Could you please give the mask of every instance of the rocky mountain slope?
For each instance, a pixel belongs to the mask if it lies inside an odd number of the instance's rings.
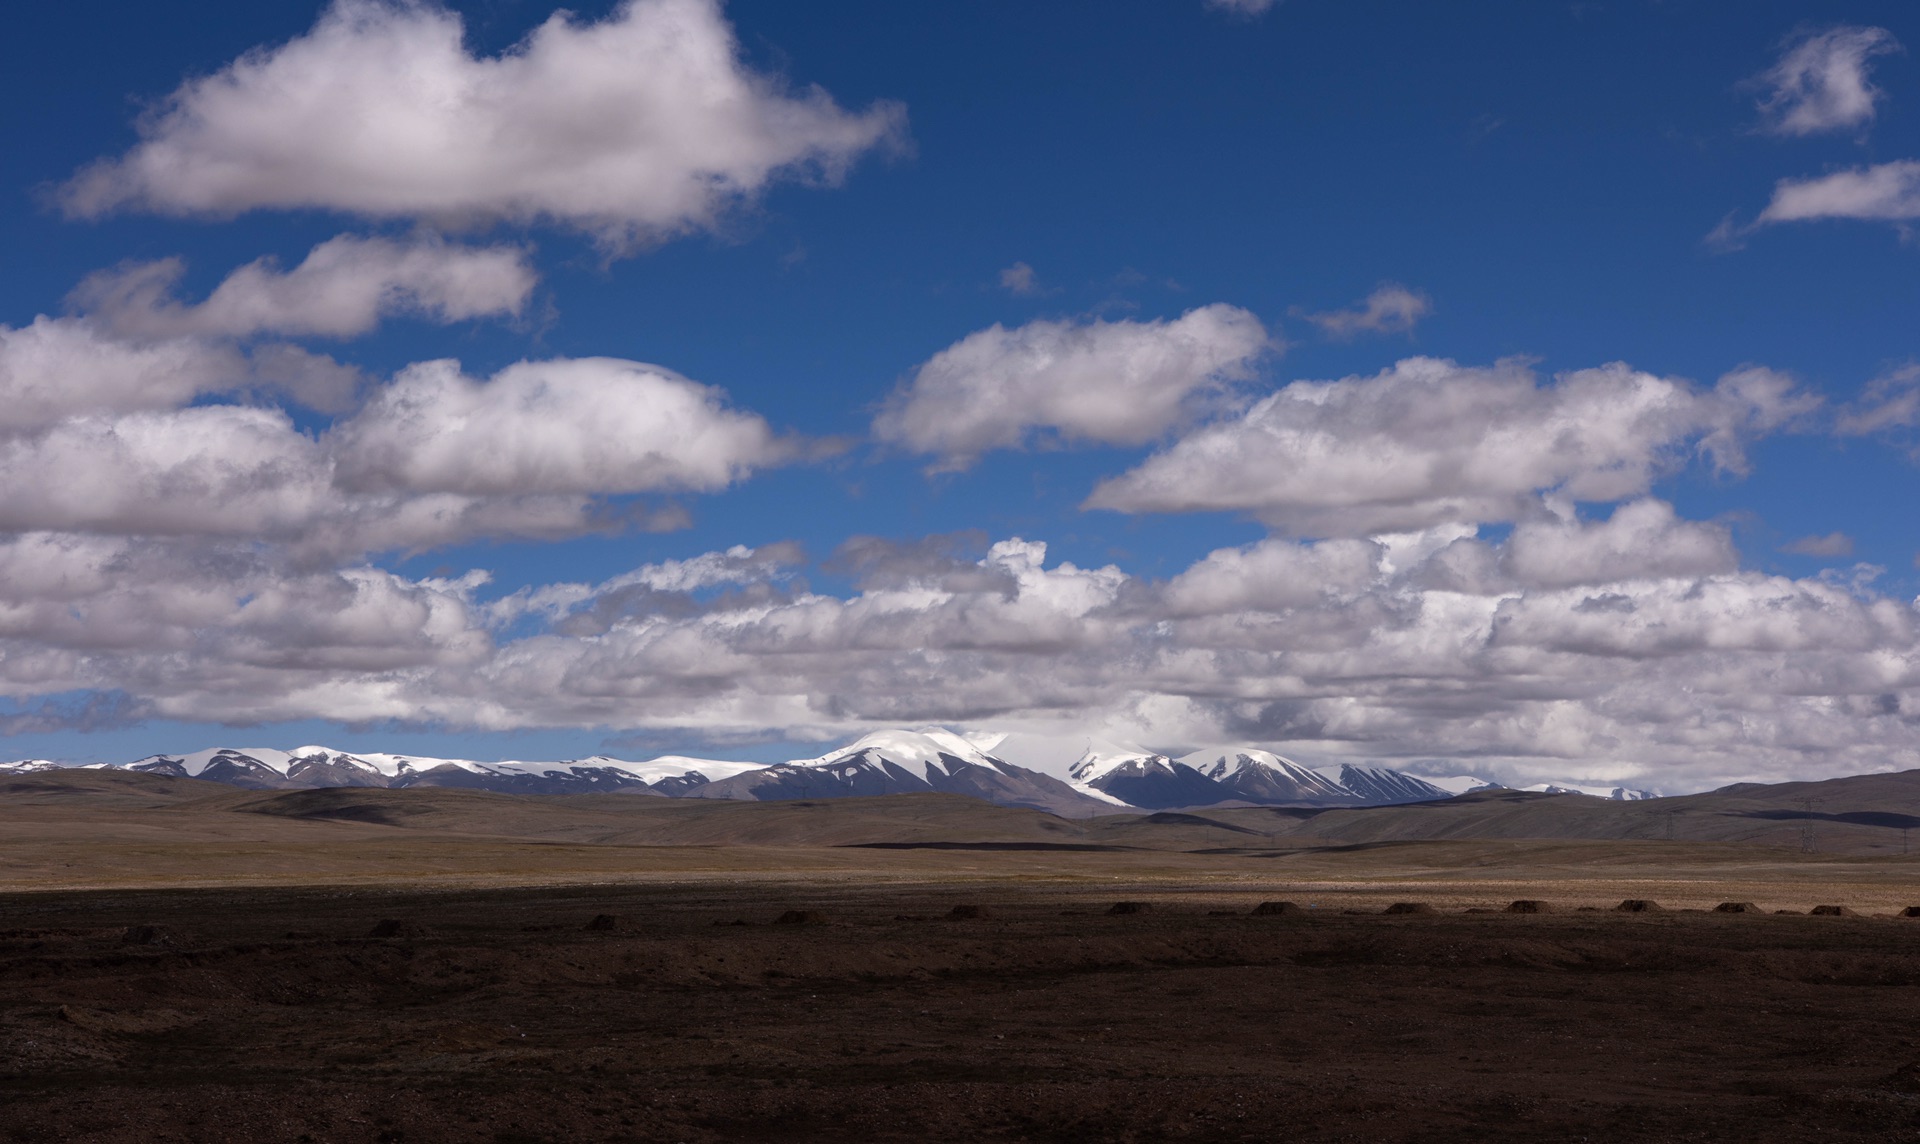
[[[872,733],[843,748],[820,757],[767,767],[685,790],[687,797],[741,799],[761,801],[937,792],[969,795],[1002,806],[1038,809],[1068,817],[1087,817],[1123,809],[1050,776],[1005,762],[982,751],[962,737],[942,729],[924,732],[888,731]]]

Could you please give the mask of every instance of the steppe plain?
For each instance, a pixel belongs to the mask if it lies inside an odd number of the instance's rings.
[[[1741,810],[1699,801],[1648,812],[1524,796],[1308,817],[1249,807],[1073,822],[941,795],[803,803],[734,803],[600,796],[546,798],[459,791],[240,791],[189,780],[92,771],[0,781],[0,1140],[117,1141],[1336,1140],[1920,1140],[1920,917],[1920,856],[1907,854],[1905,787],[1873,787],[1859,807],[1790,790]],[[1626,899],[1657,901],[1660,911],[1616,912]],[[1544,913],[1506,913],[1515,899],[1545,902]],[[1753,902],[1756,913],[1712,913],[1720,902]],[[1272,900],[1299,910],[1256,916]],[[1386,913],[1414,901],[1433,913]]]

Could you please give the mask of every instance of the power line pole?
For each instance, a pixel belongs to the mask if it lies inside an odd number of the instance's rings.
[[[1817,853],[1815,830],[1815,814],[1820,803],[1818,798],[1807,797],[1795,800],[1805,813],[1802,824],[1801,837],[1801,852],[1806,853]]]

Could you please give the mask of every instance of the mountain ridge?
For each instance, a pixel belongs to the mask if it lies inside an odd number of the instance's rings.
[[[600,755],[565,761],[480,761],[377,752],[346,752],[314,743],[292,749],[215,747],[185,754],[154,754],[126,763],[63,764],[43,759],[0,764],[0,774],[25,774],[79,768],[116,770],[212,781],[248,790],[445,787],[522,794],[620,793],[656,797],[774,801],[932,792],[963,794],[999,805],[1035,809],[1069,817],[1221,806],[1361,807],[1447,799],[1463,790],[1496,785],[1464,776],[1433,783],[1392,768],[1354,765],[1315,769],[1263,748],[1247,746],[1193,752],[1177,759],[1129,744],[1092,741],[1064,778],[991,754],[1006,735],[963,734],[937,728],[878,730],[817,757],[773,764],[672,755],[637,762]],[[1540,789],[1620,800],[1651,797],[1646,791],[1542,784]]]

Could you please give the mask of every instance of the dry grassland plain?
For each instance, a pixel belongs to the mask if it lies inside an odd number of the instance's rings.
[[[15,782],[0,803],[0,1140],[360,1141],[1087,1140],[1920,1140],[1920,920],[1895,916],[1920,900],[1920,857],[1666,840],[1466,839],[1329,844],[1252,834],[1230,814],[1077,824],[938,795],[789,805],[515,797],[463,792],[246,792],[118,775]],[[1653,912],[1615,911],[1628,898],[1659,903]],[[1712,912],[1722,902],[1753,903],[1755,913]],[[1387,913],[1412,901],[1433,913]]]

